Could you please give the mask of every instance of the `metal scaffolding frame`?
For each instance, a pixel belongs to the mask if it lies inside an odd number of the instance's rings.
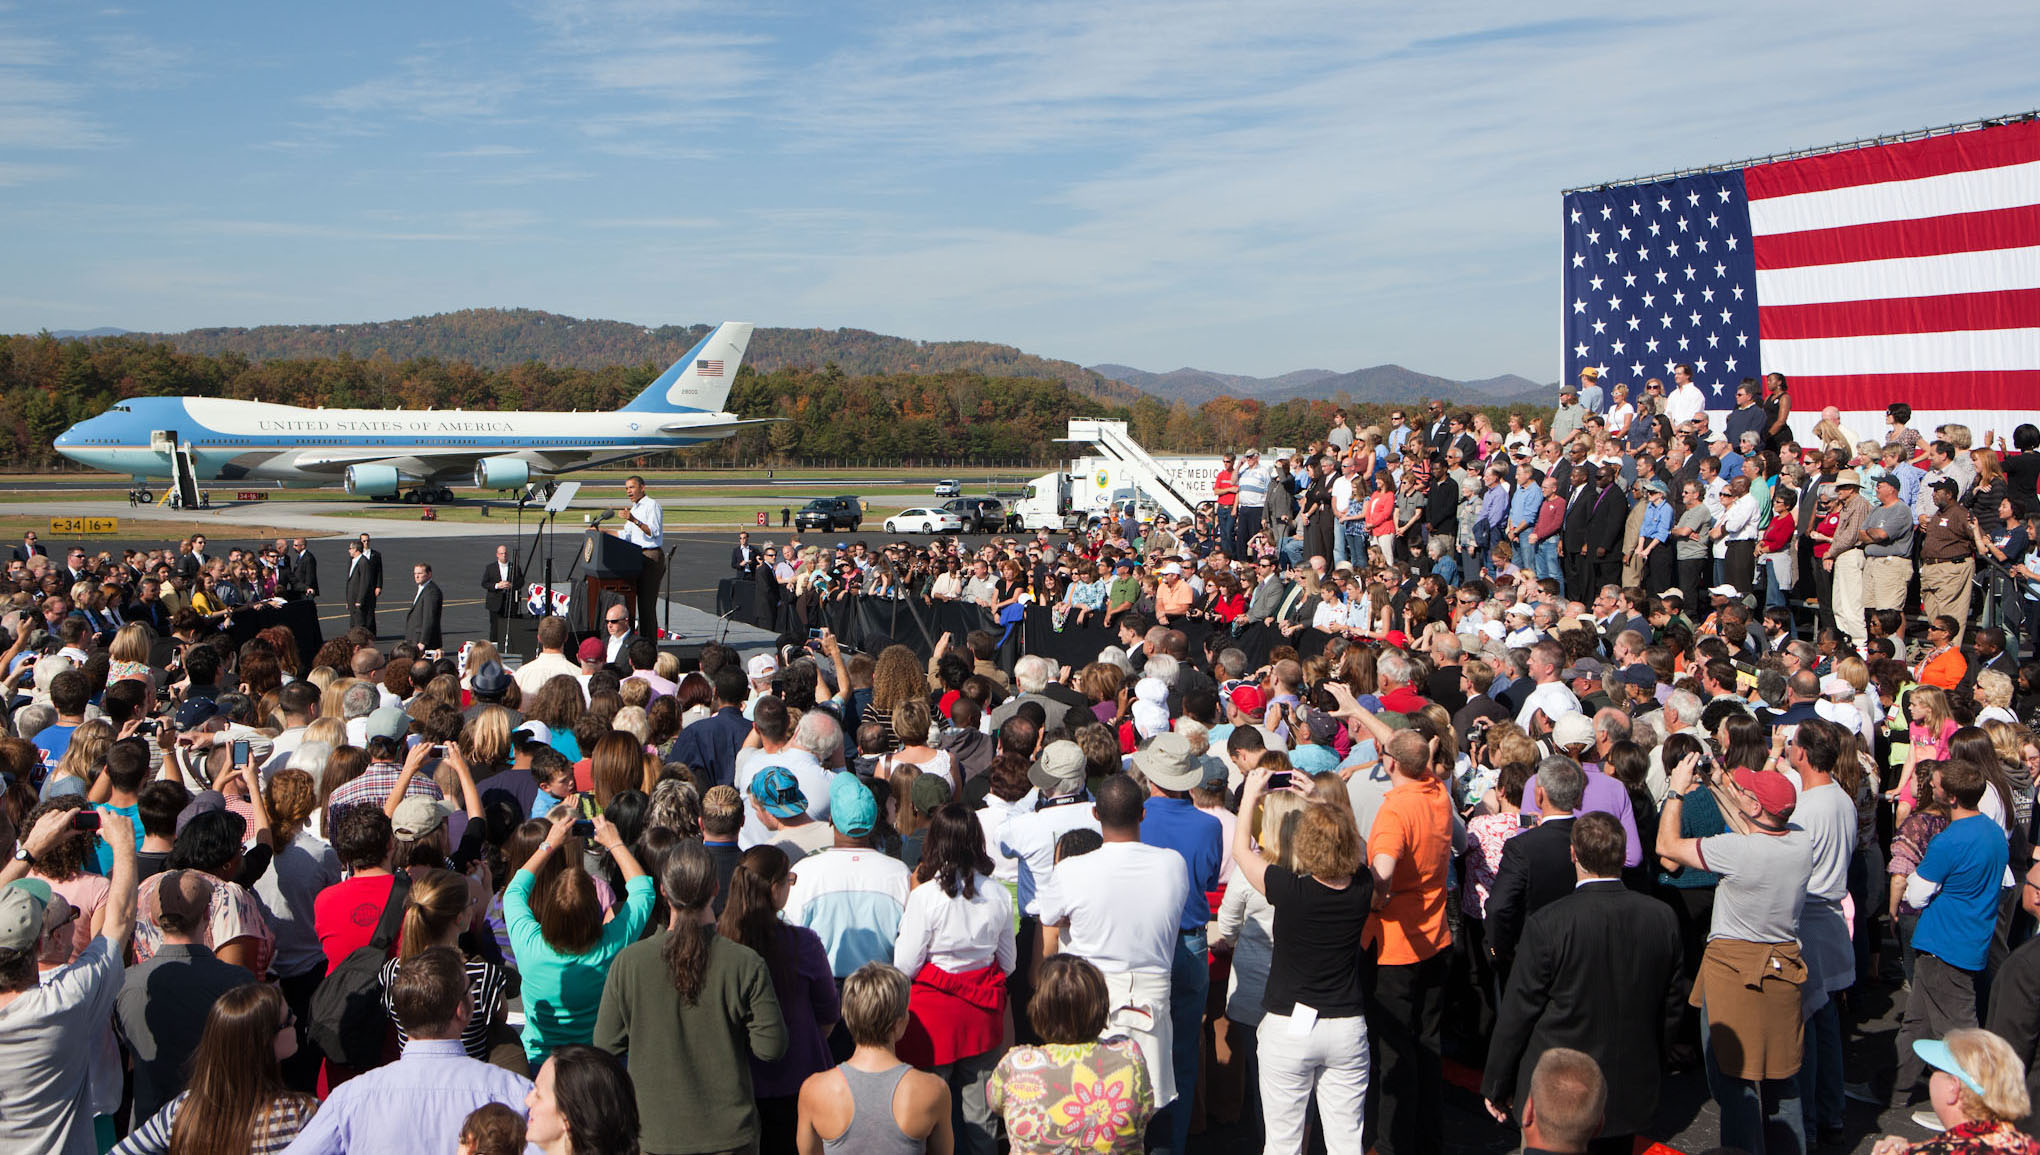
[[[1695,167],[1620,180],[1600,182],[1563,190],[1562,195],[1650,183],[1731,170],[1862,148],[1881,146],[2040,120],[2040,109],[2027,112],[1856,140],[1819,147],[1766,155],[1732,163]]]

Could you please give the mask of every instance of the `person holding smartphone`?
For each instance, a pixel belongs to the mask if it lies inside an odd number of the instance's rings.
[[[547,835],[517,872],[504,893],[504,917],[522,979],[526,1022],[522,1038],[532,1070],[538,1069],[553,1049],[570,1044],[590,1044],[609,968],[619,952],[640,937],[657,899],[656,887],[609,820],[597,816],[586,829],[609,854],[625,879],[625,895],[613,918],[605,923],[593,880],[584,867],[574,833],[580,808],[572,797],[553,809]],[[550,857],[563,853],[561,866],[542,891],[537,888],[538,873]]]

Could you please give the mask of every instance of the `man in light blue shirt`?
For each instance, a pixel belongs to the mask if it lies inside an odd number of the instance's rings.
[[[532,1081],[467,1055],[462,1042],[472,1012],[466,964],[452,947],[435,947],[400,963],[387,995],[408,1040],[398,1060],[355,1077],[337,1087],[287,1149],[285,1155],[338,1155],[403,1151],[450,1151],[458,1146],[460,1131],[468,1113],[490,1102],[501,1103],[523,1115]]]
[[[1396,412],[1391,415],[1391,426],[1388,432],[1386,443],[1387,451],[1392,454],[1400,454],[1411,432],[1406,415],[1401,412]]]

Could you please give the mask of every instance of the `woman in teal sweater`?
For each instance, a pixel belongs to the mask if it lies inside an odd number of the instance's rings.
[[[505,918],[521,978],[525,1025],[521,1036],[532,1070],[538,1070],[550,1051],[560,1046],[591,1041],[609,967],[619,952],[640,936],[656,903],[656,888],[611,823],[600,817],[593,819],[593,839],[608,851],[625,879],[625,896],[612,919],[605,924],[593,880],[582,866],[578,845],[564,857],[565,864],[541,892],[536,889],[536,875],[548,856],[560,853],[572,836],[579,809],[571,797],[553,810],[551,831],[505,889]]]

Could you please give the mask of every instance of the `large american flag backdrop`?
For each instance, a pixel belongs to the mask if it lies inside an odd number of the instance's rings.
[[[1671,365],[1690,362],[1713,411],[1731,409],[1739,380],[1775,370],[1788,376],[1796,430],[1805,440],[1824,406],[1834,405],[1858,436],[1882,438],[1885,406],[1903,400],[1915,409],[1915,429],[1952,421],[2004,433],[2018,421],[2040,421],[2040,122],[2028,119],[1886,143],[1873,142],[1782,160],[1581,190],[1564,194],[1564,320],[1566,381],[1588,365],[1601,368],[1603,385],[1627,381],[1633,398],[1652,375],[1671,383]]]

